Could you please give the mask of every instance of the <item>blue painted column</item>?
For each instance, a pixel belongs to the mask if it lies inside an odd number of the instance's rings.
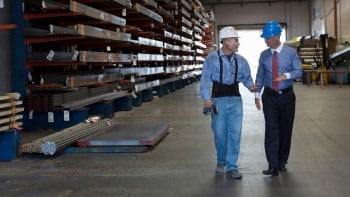
[[[26,51],[26,47],[24,43],[24,39],[23,28],[25,23],[22,5],[23,5],[23,0],[14,0],[16,1],[11,1],[12,5],[12,23],[16,24],[16,28],[12,30],[12,45],[11,49],[12,59],[12,91],[20,93],[20,94],[25,96],[26,92],[27,72],[25,68]]]

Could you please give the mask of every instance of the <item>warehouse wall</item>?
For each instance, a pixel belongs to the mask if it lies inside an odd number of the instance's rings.
[[[11,70],[11,30],[0,30],[0,45],[1,49],[0,56],[0,80],[1,78],[0,87],[0,94],[11,92],[12,87],[11,86],[12,81]],[[0,0],[0,5],[4,5],[0,7],[0,24],[2,25],[11,23],[11,0]]]
[[[311,6],[311,23],[312,35],[316,35],[325,34],[326,32],[324,20],[324,5],[323,0],[313,0]]]
[[[219,26],[226,25],[244,25],[248,27],[250,26],[261,29],[262,25],[267,22],[273,20],[277,21],[281,23],[286,24],[286,31],[287,40],[300,36],[307,36],[311,34],[310,15],[310,2],[300,1],[302,2],[293,2],[285,3],[281,2],[273,3],[261,3],[243,4],[243,6],[240,4],[216,4],[215,6],[211,5],[204,5],[207,10],[213,10],[215,17],[215,22],[216,32]]]
[[[350,42],[350,27],[348,21],[350,17],[350,1],[346,0],[337,0],[337,29],[338,43],[342,43],[346,41]],[[327,32],[328,36],[332,37],[336,37],[335,33],[334,16],[334,1],[329,0],[323,1],[325,0],[314,0],[313,4],[313,8],[321,5],[323,9],[322,11],[323,15],[318,15],[315,19],[315,21],[322,21],[324,24],[324,32]],[[313,23],[314,26],[314,21]]]
[[[347,41],[350,42],[350,27],[349,23],[350,15],[350,1],[346,0],[340,0],[338,4],[338,38],[340,38],[340,41],[343,42]]]

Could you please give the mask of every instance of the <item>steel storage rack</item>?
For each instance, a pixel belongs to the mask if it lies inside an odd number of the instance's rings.
[[[71,113],[71,116],[82,116],[73,122],[68,118],[61,118],[59,125],[70,126],[92,113],[102,113],[107,108],[114,109],[103,115],[110,118],[116,110],[129,110],[133,107],[142,105],[142,102],[151,101],[154,96],[162,96],[197,80],[201,73],[201,65],[204,60],[207,46],[203,41],[208,21],[203,7],[199,1],[185,0],[170,1],[164,0],[24,0],[24,43],[26,47],[25,58],[25,68],[28,73],[26,88],[28,94],[23,97],[25,112],[24,120],[28,123],[33,122],[34,117],[39,117],[37,122],[49,120],[48,127],[54,122],[56,117]]]
[[[6,94],[1,94],[0,97],[0,161],[9,161],[13,160],[17,157],[18,151],[21,141],[21,136],[19,130],[22,123],[21,119],[23,117],[21,113],[24,110],[22,106],[22,102],[20,99],[20,94],[16,93],[8,93]],[[10,30],[16,28],[16,24],[0,24],[0,30]]]

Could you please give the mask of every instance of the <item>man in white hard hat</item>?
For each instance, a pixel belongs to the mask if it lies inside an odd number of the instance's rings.
[[[236,179],[241,179],[242,175],[238,170],[237,164],[240,148],[241,133],[242,127],[243,108],[242,99],[239,90],[239,83],[242,82],[244,86],[254,93],[257,88],[252,79],[249,65],[246,59],[242,56],[236,53],[240,44],[238,34],[233,26],[223,27],[219,32],[219,37],[222,47],[219,51],[212,52],[207,56],[203,65],[200,88],[200,94],[204,102],[203,113],[210,112],[212,120],[211,125],[214,134],[214,138],[217,155],[217,166],[215,170],[216,173],[226,173],[227,176]]]

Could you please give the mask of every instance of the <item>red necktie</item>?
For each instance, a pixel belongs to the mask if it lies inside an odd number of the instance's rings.
[[[279,82],[274,80],[278,77],[278,64],[277,53],[278,52],[274,51],[273,56],[272,71],[272,85],[273,89],[277,91],[278,89],[279,91]]]

